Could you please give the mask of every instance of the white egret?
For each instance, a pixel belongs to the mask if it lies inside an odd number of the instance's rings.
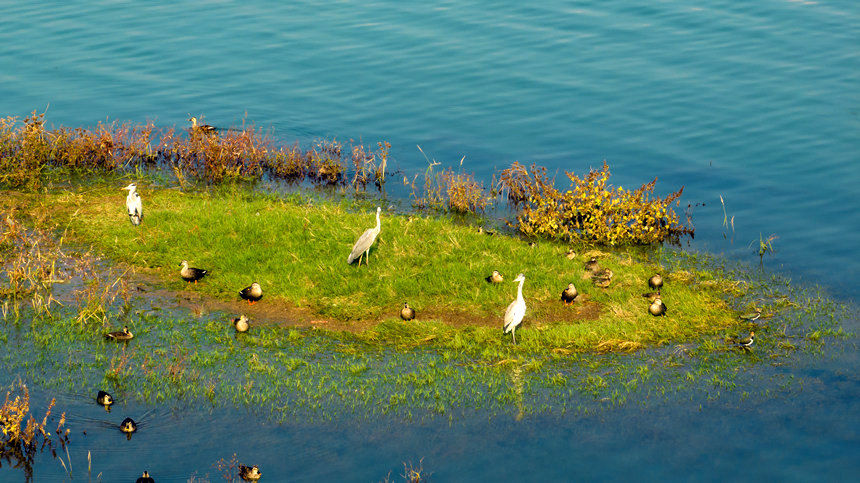
[[[524,275],[521,272],[513,282],[519,282],[517,297],[507,308],[504,317],[504,322],[503,333],[506,334],[511,331],[513,343],[516,345],[515,331],[522,321],[526,312],[526,305],[522,295],[522,290],[525,279]]]
[[[136,226],[140,224],[143,218],[141,197],[140,197],[136,190],[136,185],[132,183],[121,189],[129,191],[126,201],[127,210],[131,223]]]
[[[562,291],[561,296],[561,300],[566,304],[564,305],[569,305],[573,303],[575,299],[578,295],[577,289],[575,287],[574,283],[569,283],[568,287]]]
[[[348,264],[351,264],[358,257],[360,267],[362,255],[364,256],[366,265],[368,264],[369,252],[371,246],[380,232],[381,228],[381,223],[380,219],[381,207],[377,207],[376,214],[376,227],[365,230],[356,242],[347,260]]]
[[[253,282],[250,286],[243,289],[239,292],[240,297],[248,301],[249,305],[258,301],[262,298],[263,294],[261,287],[257,282]]]
[[[182,279],[189,283],[193,281],[195,284],[201,279],[209,273],[208,270],[201,269],[195,268],[189,268],[187,260],[183,260],[180,264],[181,268],[180,275]]]

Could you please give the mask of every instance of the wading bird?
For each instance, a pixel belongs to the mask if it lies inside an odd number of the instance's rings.
[[[737,342],[737,346],[746,350],[748,350],[752,347],[755,338],[755,334],[752,330],[749,334],[749,336]]]
[[[96,399],[97,403],[107,408],[114,403],[112,396],[108,393],[102,390],[99,390]]]
[[[659,290],[663,287],[663,279],[661,275],[660,274],[656,274],[649,278],[648,283],[651,288]]]
[[[261,477],[261,473],[257,465],[250,466],[240,465],[239,468],[239,474],[242,479],[246,481],[258,481]]]
[[[381,223],[380,219],[381,207],[377,207],[376,214],[376,227],[368,229],[358,238],[347,260],[348,264],[351,264],[358,257],[360,267],[361,261],[361,257],[364,256],[366,265],[368,265],[369,251],[371,246],[380,232],[381,228]]]
[[[666,314],[667,308],[665,304],[664,304],[659,296],[657,296],[649,307],[649,313],[654,316],[662,316]]]
[[[206,124],[198,124],[198,119],[192,116],[187,120],[192,123],[191,132],[194,133],[203,133],[205,134],[214,133],[218,130],[216,127]]]
[[[247,300],[250,305],[258,301],[262,298],[263,294],[261,287],[257,282],[253,282],[250,286],[243,289],[239,292],[240,298]]]
[[[141,477],[136,480],[136,483],[154,483],[154,479],[149,475],[148,471],[144,471]]]
[[[137,429],[137,425],[131,417],[126,417],[121,423],[119,429],[123,432],[129,434],[135,432]]]
[[[129,330],[127,326],[125,326],[122,331],[117,331],[106,333],[105,336],[106,338],[119,341],[126,341],[131,340],[134,336]]]
[[[416,314],[413,308],[409,307],[408,303],[404,303],[404,305],[400,312],[400,317],[405,321],[409,321],[414,319]]]
[[[234,327],[237,332],[247,332],[249,329],[249,320],[244,314],[239,317],[235,318],[232,320]]]
[[[489,283],[493,284],[497,284],[503,282],[503,277],[498,270],[494,270],[491,275],[486,277],[485,280]]]
[[[561,296],[561,300],[566,304],[564,305],[569,305],[573,303],[575,299],[578,295],[577,289],[575,288],[574,283],[569,283],[568,287],[562,291]]]
[[[515,331],[522,321],[526,312],[526,305],[522,295],[522,290],[525,279],[524,275],[521,272],[513,282],[519,282],[517,297],[507,308],[505,312],[504,319],[503,333],[506,334],[511,331],[513,344],[516,345]]]
[[[180,273],[182,279],[189,283],[193,281],[195,284],[201,279],[209,273],[208,270],[193,268],[189,267],[187,260],[183,260],[180,264],[181,268]]]
[[[127,210],[131,223],[136,226],[140,225],[143,217],[142,208],[142,202],[140,197],[136,190],[136,185],[133,182],[121,190],[128,190],[126,201]]]
[[[588,260],[585,264],[585,269],[592,272],[599,270],[599,265],[596,257],[592,256],[589,261]]]

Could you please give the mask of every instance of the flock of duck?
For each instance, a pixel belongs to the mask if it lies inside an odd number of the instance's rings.
[[[513,344],[516,344],[515,332],[526,314],[526,304],[522,294],[525,277],[521,272],[512,282],[518,283],[517,295],[514,301],[509,304],[505,311],[503,321],[503,334],[511,334]],[[347,263],[351,264],[358,260],[358,267],[364,259],[365,265],[369,265],[369,251],[381,231],[381,207],[376,208],[376,226],[366,229],[357,240],[347,258]],[[648,279],[648,285],[653,291],[642,295],[650,300],[649,313],[654,316],[666,316],[667,308],[661,297],[661,290],[664,284],[663,277],[658,273]],[[143,220],[142,202],[134,182],[121,189],[128,191],[126,202],[127,212],[131,223],[137,227]],[[608,268],[601,268],[596,257],[591,257],[584,265],[585,270],[589,272],[595,287],[609,288],[614,273]],[[186,282],[195,284],[209,274],[208,270],[190,267],[186,260],[181,260],[179,276]],[[263,293],[260,283],[254,282],[238,292],[240,297],[252,304],[262,299]],[[572,305],[579,295],[575,285],[571,282],[561,292],[560,300],[566,305]],[[247,481],[257,481],[261,475],[258,467],[240,465],[240,476]],[[251,326],[247,316],[243,314],[232,320],[236,332],[247,332]],[[125,326],[122,331],[110,332],[104,335],[111,340],[128,341],[134,336]],[[410,321],[416,318],[416,311],[405,302],[400,311],[400,317],[405,321]],[[127,418],[120,424],[120,430],[129,435],[138,429],[132,418]],[[199,125],[196,118],[191,117],[192,131],[206,133],[213,132],[217,129],[207,125]],[[498,284],[504,282],[504,277],[497,269],[484,279],[487,283]],[[736,342],[737,347],[748,349],[753,345],[755,332],[750,332],[749,336]],[[97,401],[107,408],[113,403],[112,397],[104,391],[99,391]],[[145,471],[137,483],[147,483],[153,481]],[[572,260],[577,256],[571,249],[566,256]]]

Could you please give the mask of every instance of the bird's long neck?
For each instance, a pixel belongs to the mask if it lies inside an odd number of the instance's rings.
[[[376,218],[376,225],[375,229],[376,231],[380,231],[381,227],[380,213],[381,212],[377,211]]]
[[[523,300],[522,291],[524,280],[520,280],[518,287],[518,291],[517,296],[518,300]]]

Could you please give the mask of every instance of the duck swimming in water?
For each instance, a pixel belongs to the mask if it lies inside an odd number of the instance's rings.
[[[122,432],[129,434],[134,433],[137,429],[137,425],[131,417],[126,417],[121,423],[119,427]]]
[[[575,299],[578,295],[578,293],[573,283],[569,283],[568,287],[562,291],[561,296],[561,300],[566,304],[564,305],[569,305],[573,303]]]
[[[258,301],[262,298],[263,294],[261,287],[257,282],[253,282],[250,286],[245,288],[239,292],[240,297],[248,301],[249,305],[254,303]]]
[[[244,314],[239,317],[233,319],[232,321],[234,325],[235,330],[240,333],[247,332],[250,326],[249,324],[249,320]]]
[[[494,270],[491,275],[486,277],[485,280],[489,283],[493,284],[497,284],[503,282],[503,277],[498,270]]]
[[[192,124],[192,126],[189,130],[193,133],[200,133],[209,134],[217,132],[217,128],[213,126],[206,124],[198,124],[198,119],[193,116],[188,119]]]
[[[154,479],[151,477],[147,471],[144,471],[141,477],[139,477],[136,481],[136,483],[154,483]]]
[[[404,307],[400,310],[400,317],[405,321],[409,321],[414,319],[416,315],[415,310],[408,306],[408,303],[404,303]]]
[[[106,333],[105,336],[106,338],[119,341],[126,341],[130,340],[135,336],[129,330],[127,326],[125,326],[122,331],[117,331]]]
[[[189,268],[187,260],[183,260],[180,264],[181,268],[180,275],[184,281],[191,283],[190,282],[198,283],[196,282],[201,279],[209,273],[208,270],[201,269],[197,268]]]
[[[258,481],[261,477],[261,473],[257,465],[250,466],[240,465],[239,468],[239,475],[243,480],[248,481]]]
[[[110,394],[102,390],[99,390],[96,399],[98,404],[106,407],[106,409],[109,409],[109,406],[113,404],[114,400]]]

